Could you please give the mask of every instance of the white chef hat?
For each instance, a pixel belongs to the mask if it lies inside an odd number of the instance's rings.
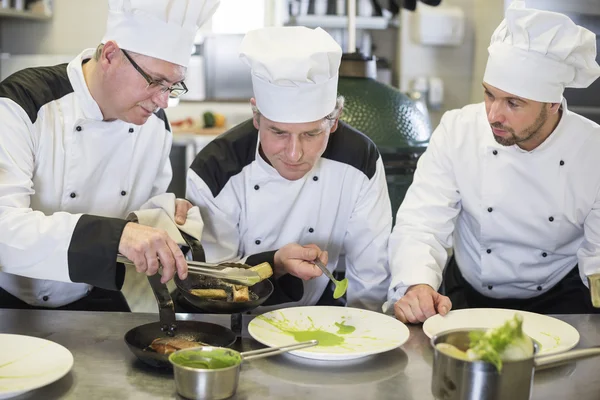
[[[193,48],[194,39],[198,28],[213,15],[219,4],[219,0],[109,0],[109,9],[107,27],[102,43],[112,40],[124,49],[187,67]]]
[[[248,32],[241,43],[240,58],[250,66],[254,93],[258,110],[267,118],[277,122],[298,123],[315,121],[325,117],[335,109],[337,94],[338,74],[342,53],[341,48],[332,37],[321,28],[311,29],[298,26],[295,27],[275,27],[259,29]]]
[[[600,68],[596,60],[596,38],[594,33],[577,25],[564,14],[525,8],[524,1],[514,1],[507,10],[504,19],[492,36],[487,65],[484,77],[484,82],[514,95],[536,101],[554,103],[561,102],[564,87],[582,88],[587,87],[600,76]]]

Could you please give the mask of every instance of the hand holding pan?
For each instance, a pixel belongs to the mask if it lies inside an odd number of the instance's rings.
[[[169,353],[158,353],[150,347],[155,339],[169,339],[164,342],[173,340],[188,343],[192,342],[214,346],[230,347],[235,341],[237,337],[232,330],[216,324],[196,321],[177,321],[172,300],[168,292],[167,286],[159,281],[161,277],[157,274],[148,277],[151,286],[159,306],[159,315],[160,321],[139,326],[132,329],[126,333],[124,339],[133,354],[141,361],[153,367],[172,368],[168,360]]]

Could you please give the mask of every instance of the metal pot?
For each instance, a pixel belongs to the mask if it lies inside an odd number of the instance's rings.
[[[248,360],[262,358],[317,345],[317,339],[286,346],[260,349],[241,353],[228,348],[206,346],[181,350],[170,355],[169,360],[173,366],[176,390],[178,394],[188,399],[197,400],[219,400],[228,398],[234,395],[237,389],[242,362]],[[231,365],[217,369],[183,366],[176,361],[180,356],[193,355],[199,359],[203,359],[203,353],[210,359],[210,355],[216,352],[228,358]]]
[[[500,374],[493,364],[482,361],[465,361],[450,356],[438,350],[435,346],[440,343],[452,344],[461,350],[466,351],[469,346],[469,334],[473,329],[468,330],[455,330],[443,332],[431,339],[431,343],[434,349],[434,355],[432,385],[432,392],[436,399],[445,400],[526,400],[530,398],[535,370],[539,370],[557,366],[576,360],[600,355],[600,347],[570,351],[559,354],[540,357],[536,356],[516,361],[510,361],[504,362]],[[534,353],[538,351],[536,345]]]

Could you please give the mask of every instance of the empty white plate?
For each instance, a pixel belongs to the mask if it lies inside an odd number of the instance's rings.
[[[7,399],[49,384],[61,378],[69,372],[73,364],[73,357],[70,351],[58,344],[48,340],[28,336],[9,334],[0,334],[0,342],[2,350],[0,352],[0,399]]]
[[[323,360],[347,360],[359,358],[392,350],[404,344],[409,337],[409,330],[404,324],[392,317],[371,311],[346,307],[311,306],[307,307],[295,307],[272,311],[257,317],[250,322],[248,329],[251,336],[260,343],[273,347],[287,345],[292,343],[315,339],[319,340],[319,346],[293,351],[290,353],[305,358]]]
[[[516,312],[523,316],[523,329],[525,333],[538,342],[541,347],[538,355],[546,355],[564,352],[576,346],[580,338],[578,331],[572,326],[555,318],[540,314],[509,309],[475,308],[450,311],[446,316],[436,315],[426,320],[423,325],[423,331],[430,338],[444,331],[456,329],[493,328],[501,325],[508,320],[513,318]]]

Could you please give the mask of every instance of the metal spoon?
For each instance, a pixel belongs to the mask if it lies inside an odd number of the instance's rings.
[[[333,298],[337,299],[343,296],[347,290],[348,284],[348,279],[346,278],[340,281],[336,280],[331,273],[322,262],[318,258],[312,262],[320,268],[327,277],[335,284],[336,288],[334,291]]]

